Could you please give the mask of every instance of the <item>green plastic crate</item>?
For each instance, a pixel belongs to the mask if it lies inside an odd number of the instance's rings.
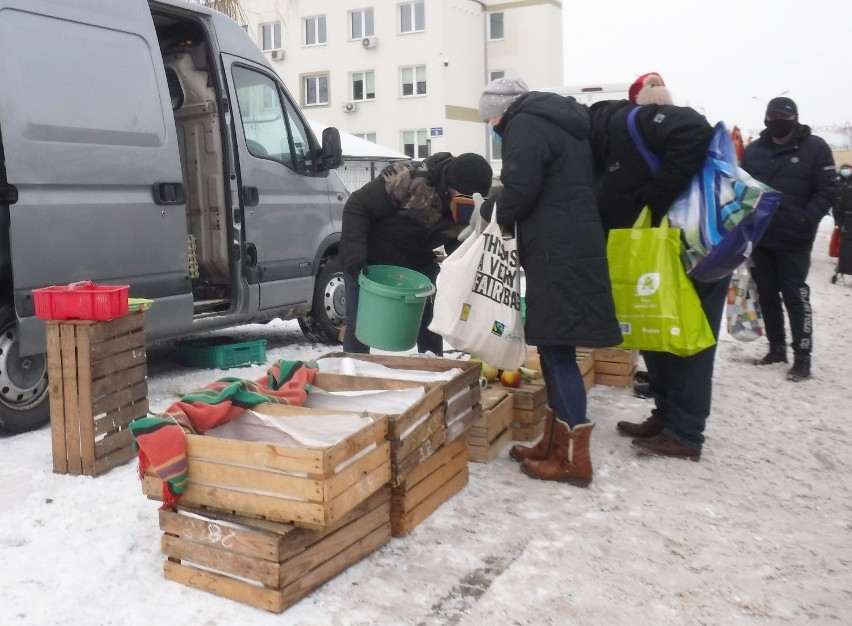
[[[265,350],[267,341],[261,340],[242,342],[234,342],[230,337],[215,337],[199,339],[187,340],[177,342],[180,363],[184,365],[211,369],[227,369],[257,363],[261,364],[266,362]]]

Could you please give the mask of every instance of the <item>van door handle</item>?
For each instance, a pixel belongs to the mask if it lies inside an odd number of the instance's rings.
[[[155,183],[153,186],[153,192],[154,202],[158,205],[173,205],[184,204],[186,199],[185,189],[182,182],[165,182],[163,183]]]
[[[243,186],[243,202],[245,206],[257,206],[259,203],[259,191],[257,187]]]

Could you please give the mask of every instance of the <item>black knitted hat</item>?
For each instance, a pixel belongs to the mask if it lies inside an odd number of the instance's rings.
[[[463,195],[472,195],[477,192],[487,197],[492,184],[493,171],[488,162],[480,155],[473,153],[464,153],[454,158],[446,168],[446,184]]]

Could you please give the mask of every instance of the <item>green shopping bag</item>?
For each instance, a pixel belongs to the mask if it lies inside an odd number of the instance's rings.
[[[664,218],[659,228],[651,228],[651,212],[646,206],[632,228],[610,230],[607,246],[607,255],[616,313],[624,340],[620,347],[651,351],[668,352],[683,357],[695,354],[715,344],[715,340],[691,280],[687,277],[681,259],[681,242],[679,229],[669,227],[668,218]]]

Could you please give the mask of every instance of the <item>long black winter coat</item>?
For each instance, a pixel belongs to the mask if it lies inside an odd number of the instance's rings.
[[[587,140],[590,127],[587,110],[572,99],[548,93],[530,92],[514,101],[495,130],[502,138],[502,190],[496,205],[498,223],[508,226],[517,223],[521,264],[525,271],[527,312],[526,339],[532,345],[553,345],[603,347],[620,344],[622,340],[615,314],[606,256],[605,243],[593,191],[592,158]]]
[[[655,223],[659,223],[673,202],[688,185],[693,175],[700,170],[705,160],[713,129],[704,117],[691,108],[671,105],[648,105],[640,107],[635,119],[637,128],[647,147],[661,162],[660,170],[654,175],[630,135],[628,129],[628,114],[636,107],[626,100],[598,102],[591,107],[592,127],[591,143],[595,159],[596,192],[603,225],[607,232],[612,228],[631,228],[643,207],[647,205],[651,209]]]
[[[434,249],[443,245],[455,245],[463,226],[455,223],[452,217],[446,182],[446,169],[453,157],[450,153],[442,152],[426,158],[423,162],[402,161],[389,165],[374,179],[353,193],[344,207],[342,229],[341,254],[345,268],[350,274],[357,275],[359,267],[362,263],[394,265],[420,270],[435,262]]]
[[[836,191],[836,174],[831,150],[824,140],[811,134],[810,127],[800,124],[793,137],[787,144],[780,146],[774,143],[767,130],[763,131],[758,139],[750,144],[745,150],[741,166],[755,178],[782,193],[782,200],[759,243],[759,247],[793,250],[811,249],[819,223],[828,212],[835,199]]]

